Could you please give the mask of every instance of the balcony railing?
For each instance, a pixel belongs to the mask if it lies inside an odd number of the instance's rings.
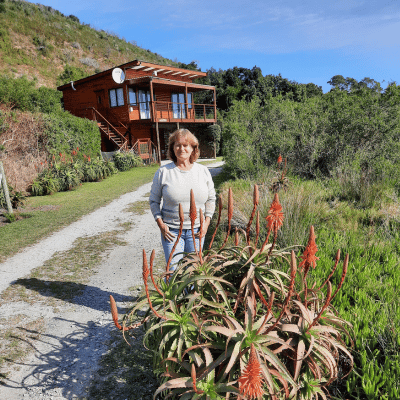
[[[141,119],[150,119],[155,122],[175,122],[179,121],[190,122],[214,122],[216,119],[216,110],[213,104],[202,104],[182,103],[170,102],[157,101],[153,102],[138,102],[140,120]]]

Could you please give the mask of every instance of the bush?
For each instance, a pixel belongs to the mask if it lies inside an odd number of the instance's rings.
[[[138,166],[142,165],[142,159],[137,155],[131,152],[116,152],[113,156],[113,160],[116,168],[120,171],[126,171],[134,167],[138,167]]]
[[[206,141],[209,145],[211,145],[215,144],[216,152],[217,156],[218,155],[220,150],[221,134],[221,128],[219,125],[215,124],[216,125],[210,125],[206,128],[204,137]]]
[[[45,170],[38,175],[38,176],[33,182],[30,189],[33,196],[37,196],[50,195],[57,192],[61,188],[61,183],[59,179],[53,175],[51,170]]]
[[[77,67],[71,66],[67,64],[64,68],[64,70],[57,78],[57,85],[61,85],[69,83],[69,82],[78,80],[83,78],[87,76],[87,73],[83,70],[82,69]]]
[[[47,146],[51,155],[56,157],[60,154],[69,155],[78,147],[81,160],[84,155],[95,159],[100,153],[101,138],[97,124],[93,121],[76,117],[67,112],[59,112],[46,115],[43,116],[45,134],[48,138],[48,142]]]
[[[10,200],[13,209],[14,208],[15,209],[24,205],[26,198],[26,196],[20,191],[15,190],[11,185],[8,185]],[[3,190],[1,184],[0,185],[0,208],[7,208],[7,205]]]
[[[15,79],[6,76],[2,76],[0,79],[0,102],[13,106],[24,111],[29,111],[34,112],[39,111],[45,113],[55,112],[61,110],[61,100],[62,94],[56,90],[43,87],[36,89],[36,81],[29,81],[25,76]]]
[[[369,175],[378,181],[387,167],[391,167],[387,176],[391,175],[392,183],[400,181],[400,143],[398,139],[400,132],[400,105],[397,100],[400,96],[400,86],[392,85],[382,94],[366,89],[362,89],[349,93],[337,89],[323,95],[307,99],[302,102],[297,102],[277,96],[273,98],[263,107],[256,98],[248,103],[236,100],[222,121],[223,126],[224,154],[227,169],[236,177],[256,176],[258,170],[274,164],[277,156],[281,154],[290,160],[289,167],[292,173],[306,178],[333,177],[338,168],[348,165],[349,160],[357,159],[362,176],[367,170]]]
[[[83,182],[95,182],[103,179],[118,172],[113,163],[104,161],[100,159],[93,160],[85,155],[83,160],[81,159],[78,151],[74,151],[72,157],[67,157],[60,152],[59,158],[53,157],[53,163],[50,167],[41,172],[31,185],[31,193],[35,196],[39,196],[51,194],[60,191],[72,190]]]

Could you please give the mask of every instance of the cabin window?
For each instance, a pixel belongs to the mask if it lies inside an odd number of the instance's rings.
[[[173,118],[176,119],[182,119],[186,118],[185,99],[185,94],[183,93],[172,93],[171,96],[172,104]]]
[[[146,90],[139,90],[138,93],[139,100],[140,118],[143,119],[150,119],[150,92]]]
[[[130,87],[128,88],[129,100],[129,104],[132,105],[137,105],[137,101],[136,92],[135,88]]]
[[[123,106],[124,105],[124,101],[123,88],[118,88],[116,89],[111,89],[109,90],[110,104],[111,107]]]

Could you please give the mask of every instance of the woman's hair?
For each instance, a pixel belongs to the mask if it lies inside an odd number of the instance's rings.
[[[177,158],[174,152],[174,145],[176,141],[180,138],[185,138],[188,142],[193,148],[192,154],[189,159],[190,163],[194,163],[198,159],[200,154],[199,145],[198,139],[187,129],[182,129],[182,128],[174,131],[170,136],[168,142],[168,158],[174,162],[176,162]]]

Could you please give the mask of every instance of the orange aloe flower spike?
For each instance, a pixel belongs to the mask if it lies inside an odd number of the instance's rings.
[[[148,286],[148,279],[150,272],[148,266],[146,253],[144,249],[143,250],[143,274],[142,272],[146,295],[149,305],[149,306],[153,312],[158,318],[165,319],[165,318],[160,315],[153,307],[151,302],[150,297]]]
[[[118,319],[118,312],[117,308],[116,303],[112,295],[110,295],[110,304],[112,316],[113,321],[116,327],[120,330],[127,331],[133,328],[134,327],[124,327],[119,324]]]
[[[254,185],[253,200],[253,208],[252,213],[249,220],[246,230],[247,243],[249,246],[250,242],[250,231],[251,225],[253,221],[257,207],[259,203],[259,194],[258,185]]]
[[[235,229],[235,246],[238,246],[239,244],[239,233],[237,227]]]
[[[184,216],[182,206],[179,202],[179,209],[180,225],[179,232],[173,247],[168,260],[166,267],[166,271],[168,274],[169,270],[170,264],[172,260],[175,250],[179,241],[181,237],[183,228]]]
[[[281,154],[279,154],[277,161],[278,164],[281,164],[283,160]]]
[[[221,250],[224,248],[228,240],[231,228],[231,222],[233,215],[233,195],[232,190],[233,189],[229,188],[228,195],[228,227],[226,236],[222,245],[220,249]]]
[[[276,242],[277,234],[278,231],[283,224],[284,216],[282,211],[282,207],[279,202],[279,197],[278,193],[275,193],[274,198],[269,210],[266,218],[267,224],[268,229],[267,236],[262,246],[261,253],[265,247],[268,242],[271,231],[275,232],[274,233],[274,240],[269,252],[270,255],[272,251]]]
[[[346,275],[347,274],[349,259],[349,254],[346,254],[345,259],[343,265],[343,270],[342,274],[341,279],[337,288],[335,292],[332,296],[331,300],[334,298],[342,286]]]
[[[261,374],[261,365],[258,358],[255,348],[254,344],[251,344],[249,359],[247,364],[238,380],[239,384],[239,389],[242,395],[247,399],[262,399],[262,397],[265,393],[263,389],[263,378]]]
[[[257,248],[258,239],[259,239],[260,228],[260,224],[259,211],[257,210],[256,227],[256,235],[254,247]]]
[[[309,236],[308,243],[304,251],[302,257],[301,255],[302,260],[299,265],[299,269],[303,270],[304,272],[304,276],[306,276],[311,265],[314,269],[316,266],[316,261],[320,259],[319,258],[315,256],[315,255],[318,250],[315,240],[316,238],[314,231],[314,227],[312,225],[310,228],[310,232]]]
[[[328,289],[325,302],[323,306],[318,314],[314,319],[312,323],[308,327],[306,332],[310,332],[309,331],[318,321],[321,317],[323,312],[329,305],[331,301],[332,297],[331,298],[332,292],[332,287],[330,282],[328,280]]]
[[[163,296],[163,294],[158,287],[155,281],[153,273],[153,267],[155,256],[155,251],[153,248],[150,258],[150,276],[153,284],[158,293],[162,296]]]
[[[222,199],[221,194],[218,199],[218,217],[216,225],[214,232],[212,236],[212,238],[209,245],[209,249],[211,249],[216,233],[220,223],[222,210]]]
[[[203,236],[201,234],[203,228],[204,220],[203,212],[201,208],[199,209],[200,219],[200,227],[199,244],[199,253],[200,263],[203,264],[202,250],[202,246],[201,241],[202,243],[202,238]]]
[[[197,389],[196,382],[196,373],[195,366],[193,363],[191,366],[191,375],[193,383],[193,389],[196,394],[201,394],[205,392]]]
[[[273,201],[270,208],[268,212],[268,216],[266,217],[268,228],[270,228],[275,232],[277,232],[283,224],[284,216],[281,205],[279,202],[279,197],[278,193],[275,193]]]
[[[336,270],[337,267],[340,259],[340,249],[338,249],[335,259],[335,263],[333,268],[330,274],[323,284],[320,286],[318,290],[322,289],[327,283],[333,275]]]
[[[194,227],[195,221],[197,217],[197,213],[194,195],[193,189],[191,189],[190,194],[190,210],[189,215],[191,222],[191,229],[192,233],[193,243],[195,250],[196,254],[198,253],[197,251],[195,237],[194,231]]]

